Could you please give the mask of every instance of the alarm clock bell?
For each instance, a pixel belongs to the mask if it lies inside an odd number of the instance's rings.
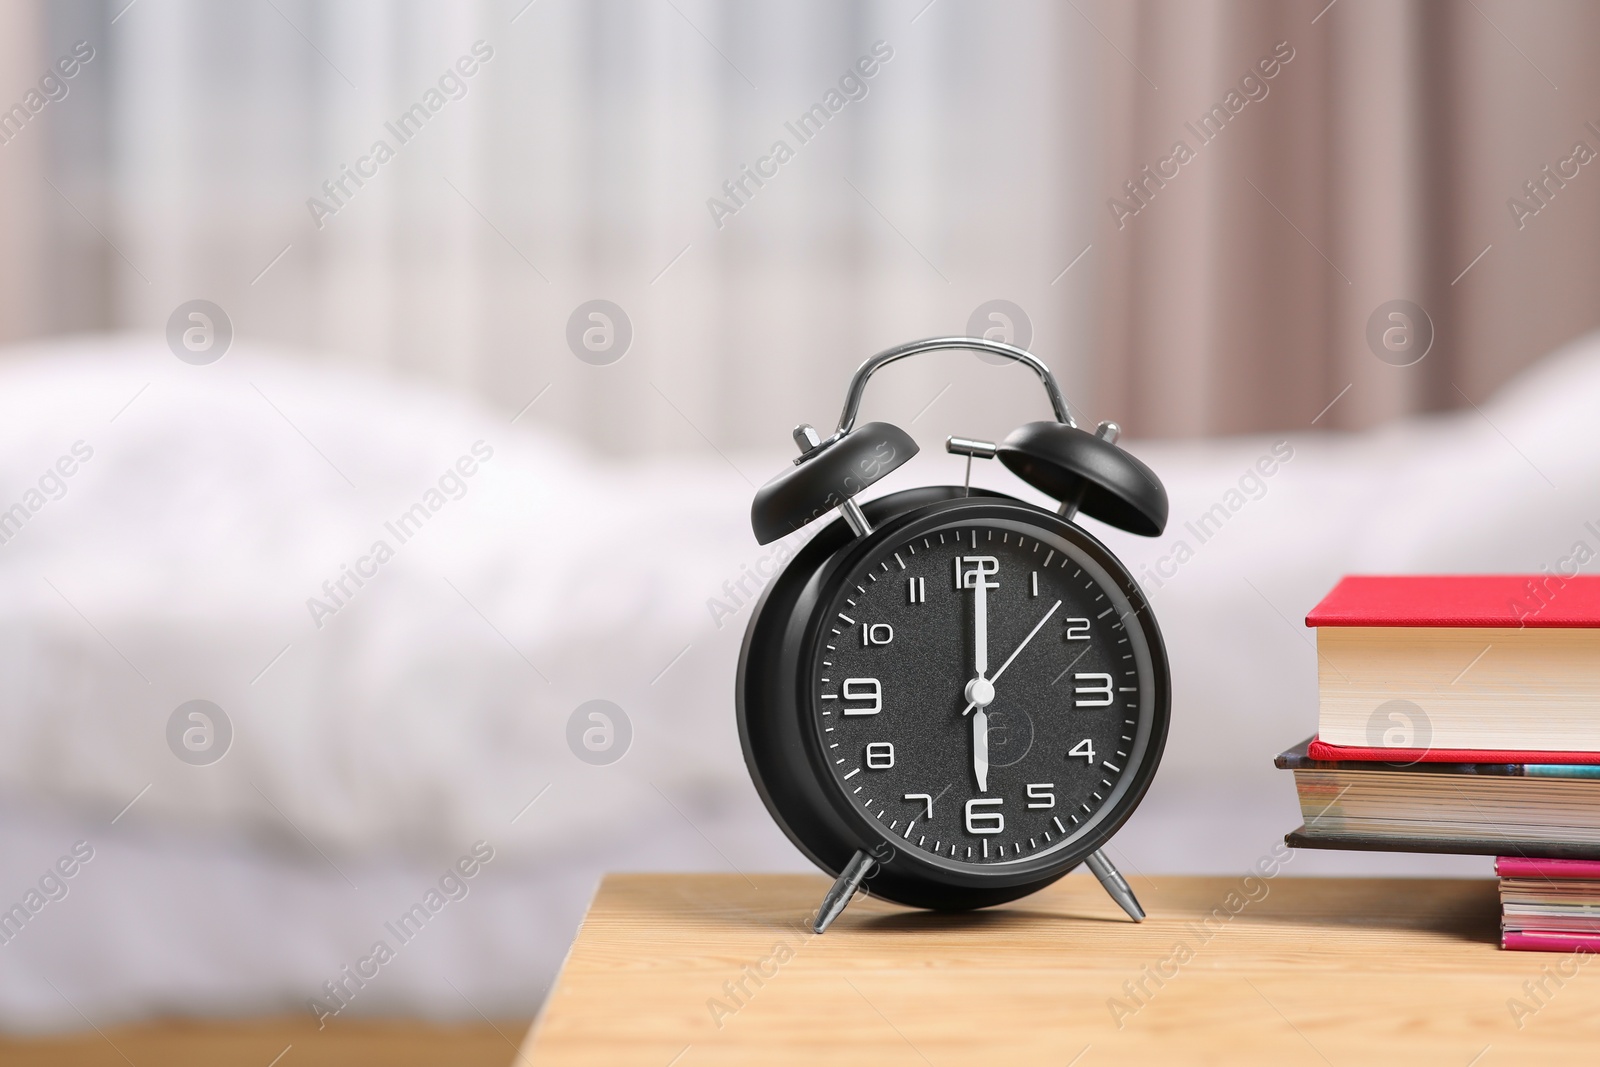
[[[1057,419],[1031,422],[1013,431],[997,446],[968,452],[952,444],[950,451],[971,456],[996,457],[1024,481],[1060,502],[1063,517],[1081,513],[1141,536],[1159,536],[1168,519],[1168,500],[1161,482],[1145,464],[1115,445],[1120,431],[1115,423],[1103,422],[1093,434],[1077,427],[1049,369],[1029,352],[1002,343],[972,338],[929,338],[884,351],[863,363],[853,378],[836,432],[824,441],[809,423],[795,427],[794,438],[801,451],[792,468],[775,477],[757,491],[751,510],[752,527],[759,544],[771,543],[836,509],[859,537],[872,532],[854,497],[916,455],[919,447],[905,431],[885,421],[854,426],[860,402],[872,373],[889,363],[922,352],[944,349],[977,349],[1002,355],[1033,368],[1045,386]]]

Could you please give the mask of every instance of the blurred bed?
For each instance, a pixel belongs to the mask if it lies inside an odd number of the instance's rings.
[[[313,1011],[448,1019],[527,1016],[549,986],[599,873],[616,869],[807,870],[763,810],[742,767],[730,704],[734,663],[752,595],[784,550],[756,546],[746,523],[751,490],[788,460],[787,452],[607,462],[531,428],[539,406],[513,422],[439,395],[243,344],[209,368],[178,364],[157,338],[95,337],[10,349],[0,360],[0,911],[0,1028],[58,1029],[170,1014],[238,1017]],[[1312,732],[1316,657],[1301,617],[1342,572],[1536,570],[1600,545],[1599,339],[1561,350],[1479,410],[1399,423],[1384,431],[1129,445],[1168,482],[1174,520],[1165,536],[1147,541],[1096,528],[1144,581],[1168,640],[1175,681],[1174,724],[1161,776],[1114,846],[1126,873],[1241,871],[1299,822],[1292,787],[1271,768],[1272,754]],[[569,717],[592,699],[613,701],[632,727],[625,756],[605,766],[581,761],[570,742]],[[1300,854],[1292,872],[1489,872],[1477,858]],[[170,728],[176,708],[199,699],[223,709],[208,739],[226,754],[207,763]],[[961,478],[961,463],[930,442],[881,489]],[[1001,469],[979,466],[974,482],[1038,499]],[[93,851],[68,879],[51,873],[76,847]]]

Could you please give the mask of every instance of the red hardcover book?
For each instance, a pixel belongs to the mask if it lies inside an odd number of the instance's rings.
[[[1420,627],[1463,628],[1505,627],[1600,628],[1600,576],[1563,577],[1558,575],[1520,575],[1402,576],[1347,576],[1307,615],[1306,624],[1311,627]]]
[[[1345,577],[1306,617],[1317,632],[1319,699],[1318,759],[1448,762],[1600,763],[1600,730],[1600,576],[1524,575]]]
[[[1578,751],[1394,748],[1335,745],[1314,737],[1307,748],[1310,759],[1332,762],[1437,763],[1510,764],[1525,765],[1600,765],[1600,751]]]
[[[1495,870],[1498,877],[1508,878],[1600,880],[1600,861],[1588,860],[1546,859],[1501,856],[1496,858]]]
[[[1502,932],[1502,949],[1524,951],[1573,952],[1581,950],[1600,953],[1600,935],[1536,931],[1521,931],[1507,930]]]

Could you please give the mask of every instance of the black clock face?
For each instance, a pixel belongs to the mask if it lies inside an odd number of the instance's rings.
[[[1148,758],[1158,683],[1143,623],[1119,582],[1085,549],[1041,525],[1001,517],[952,521],[890,539],[853,567],[819,610],[826,615],[809,656],[810,714],[834,785],[885,840],[938,866],[993,870],[1050,863],[1059,852],[1089,838],[1139,780],[1140,763]]]

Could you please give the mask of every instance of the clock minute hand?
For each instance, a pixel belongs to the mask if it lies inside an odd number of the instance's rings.
[[[1058,599],[1004,662],[989,682],[997,681],[1000,677],[1061,605],[1062,601]],[[981,704],[978,700],[972,700],[964,711],[963,715],[970,713]],[[986,700],[981,703],[985,706],[990,702]],[[992,700],[992,683],[990,698]]]

